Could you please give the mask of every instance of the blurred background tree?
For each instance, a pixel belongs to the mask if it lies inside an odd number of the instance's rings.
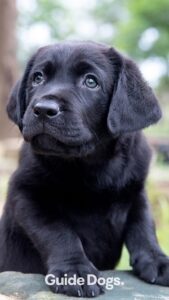
[[[6,113],[6,105],[8,97],[11,87],[17,79],[17,71],[18,69],[16,55],[16,5],[15,1],[7,0],[1,0],[0,3],[0,121],[2,125],[0,127],[0,138],[4,138],[13,134],[11,131],[11,126],[8,120]]]
[[[145,130],[146,135],[154,149],[153,163],[150,169],[150,175],[147,184],[148,193],[153,207],[154,215],[157,226],[157,234],[163,249],[169,254],[169,238],[167,240],[169,224],[169,99],[169,0],[158,0],[154,1],[138,0],[73,0],[69,1],[53,0],[0,0],[0,116],[0,140],[0,192],[0,208],[3,205],[6,194],[8,180],[11,173],[15,168],[17,163],[17,157],[21,139],[11,138],[11,136],[15,137],[20,131],[13,130],[14,125],[8,121],[5,113],[5,109],[10,89],[16,79],[22,71],[29,56],[39,47],[45,44],[52,43],[66,39],[89,39],[107,43],[116,47],[125,54],[136,60],[144,76],[156,91],[162,107],[163,113],[163,118],[157,125]],[[128,256],[125,249],[120,268],[128,268]]]

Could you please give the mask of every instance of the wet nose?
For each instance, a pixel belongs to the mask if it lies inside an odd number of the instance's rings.
[[[46,101],[44,100],[42,101],[37,102],[33,108],[34,115],[37,117],[43,117],[41,116],[48,118],[52,118],[56,116],[57,114],[58,116],[59,110],[59,106],[56,102],[49,100]]]

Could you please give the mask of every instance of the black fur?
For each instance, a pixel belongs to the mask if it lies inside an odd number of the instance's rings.
[[[138,69],[133,62],[125,58],[112,48],[100,44],[89,42],[72,43],[68,42],[41,48],[28,63],[23,79],[14,88],[8,107],[8,115],[20,128],[25,140],[21,153],[18,169],[11,178],[7,200],[0,225],[0,271],[9,270],[44,274],[51,273],[61,277],[65,272],[70,276],[75,273],[79,276],[85,276],[89,273],[93,273],[99,276],[98,270],[113,269],[119,261],[124,242],[129,250],[131,264],[135,273],[145,281],[162,285],[169,285],[169,260],[162,252],[156,239],[154,227],[144,187],[149,165],[151,153],[146,141],[140,130],[145,127],[158,121],[161,116],[161,112],[156,99],[151,89],[144,81]],[[54,291],[70,295],[95,296],[99,295],[102,291],[101,287],[97,284],[93,286],[69,286],[55,287]],[[37,103],[43,103],[47,106],[54,102],[59,108],[59,113],[55,116],[34,114]],[[93,88],[86,86],[85,76],[89,73],[96,76],[98,85]],[[44,81],[35,86],[34,81],[35,72],[43,72]]]

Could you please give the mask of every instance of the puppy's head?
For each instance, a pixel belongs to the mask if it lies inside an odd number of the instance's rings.
[[[150,125],[158,121],[161,116],[161,112],[156,99],[151,89],[145,82],[135,64],[121,55],[114,49],[104,45],[90,42],[67,43],[69,42],[45,47],[40,49],[29,61],[22,79],[17,83],[12,92],[7,109],[9,117],[19,126],[25,140],[30,142],[35,151],[42,154],[48,154],[69,157],[85,156],[95,151],[96,147],[100,144],[104,143],[104,139],[116,137],[127,132],[137,131]]]

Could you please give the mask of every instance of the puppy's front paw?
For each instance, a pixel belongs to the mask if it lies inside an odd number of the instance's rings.
[[[160,254],[154,257],[151,257],[147,255],[142,255],[142,257],[135,259],[134,263],[133,264],[133,270],[139,277],[147,282],[156,284],[164,286],[169,286],[169,257],[166,256],[162,254]]]
[[[103,293],[104,293],[104,288],[97,283],[97,279],[99,275],[99,272],[94,267],[88,266],[81,264],[74,266],[69,266],[59,269],[51,269],[46,277],[46,282],[54,293],[58,293],[65,294],[69,296],[80,297],[95,297]],[[89,278],[90,274],[92,277],[92,281],[91,279],[92,284],[89,284]]]

